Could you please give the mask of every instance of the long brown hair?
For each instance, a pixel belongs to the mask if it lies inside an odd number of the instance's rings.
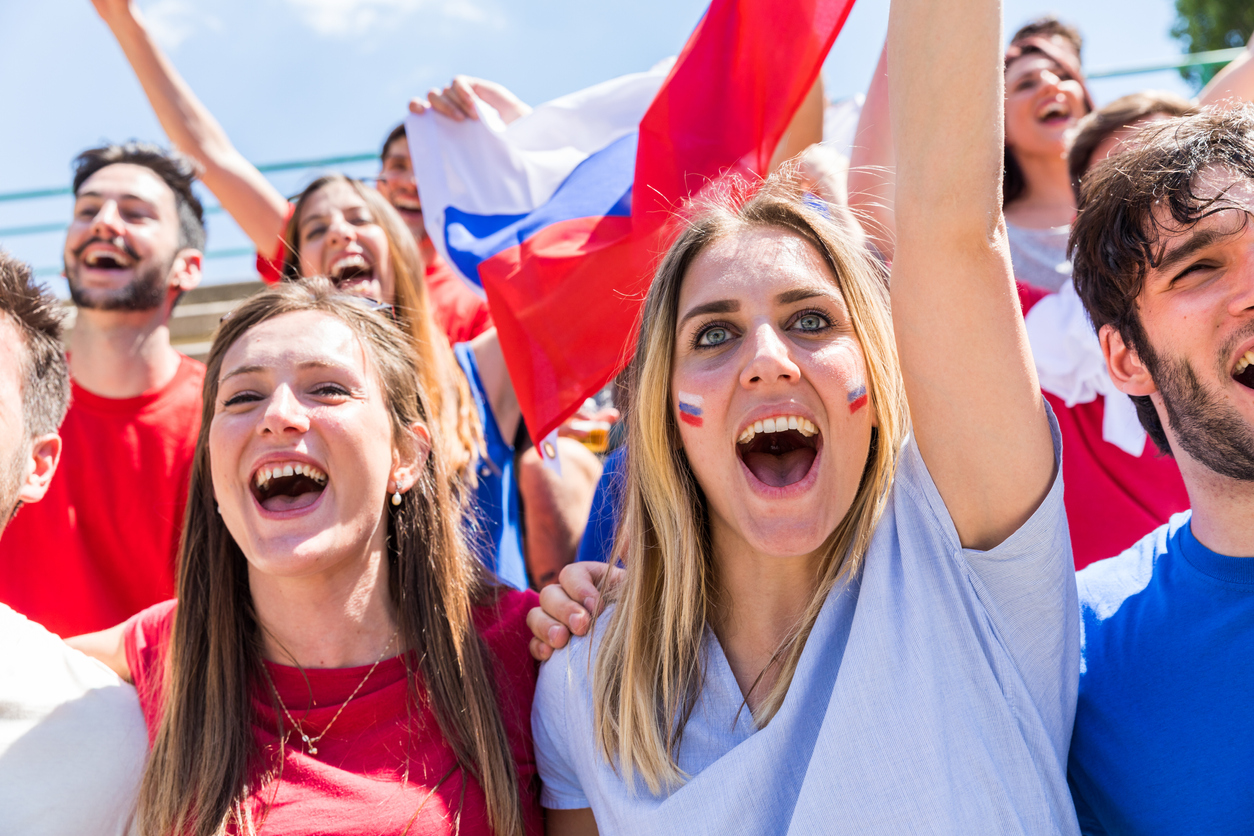
[[[255,719],[249,694],[263,681],[260,631],[249,588],[246,559],[215,509],[209,442],[223,358],[228,349],[254,326],[290,312],[314,311],[338,318],[354,331],[379,382],[390,415],[394,445],[408,444],[408,426],[430,415],[413,348],[392,321],[336,291],[329,281],[320,278],[270,287],[243,303],[219,328],[209,354],[203,396],[202,424],[194,458],[177,579],[178,602],[171,636],[160,722],[139,792],[139,832],[145,836],[218,834],[230,827],[252,830],[246,800],[264,780],[252,726]],[[412,699],[430,706],[462,769],[479,781],[487,798],[489,820],[496,834],[522,834],[522,819],[518,780],[497,700],[493,662],[472,621],[472,606],[491,603],[495,593],[485,569],[461,539],[462,512],[450,489],[446,463],[435,444],[419,479],[397,507],[386,504],[388,593],[394,607],[407,664],[417,659],[409,678]]]
[[[418,371],[436,421],[440,426],[453,476],[472,487],[477,482],[472,462],[485,449],[483,431],[465,376],[461,373],[446,337],[431,317],[423,261],[411,232],[392,206],[376,191],[357,180],[336,173],[317,178],[298,196],[283,236],[284,246],[283,276],[287,282],[304,278],[300,268],[300,226],[307,203],[317,192],[334,183],[345,183],[362,198],[375,221],[384,232],[388,242],[388,256],[395,287],[394,308],[418,355]]]
[[[752,718],[759,727],[766,725],[782,703],[806,641],[826,597],[840,578],[855,574],[880,517],[909,420],[888,307],[887,290],[879,265],[842,229],[803,201],[790,170],[782,169],[746,200],[743,185],[731,185],[704,200],[666,255],[655,276],[642,312],[636,352],[630,371],[627,478],[622,519],[615,541],[615,557],[626,565],[627,577],[614,594],[617,601],[593,664],[594,719],[598,747],[630,784],[638,773],[654,794],[683,780],[676,758],[680,738],[703,682],[702,644],[707,621],[721,590],[712,559],[705,497],[683,451],[671,396],[679,295],[688,269],[698,255],[716,241],[748,229],[782,229],[806,241],[821,256],[850,309],[853,328],[865,356],[868,394],[878,416],[859,488],[848,512],[824,542],[817,585],[790,638],[774,654],[781,673]]]

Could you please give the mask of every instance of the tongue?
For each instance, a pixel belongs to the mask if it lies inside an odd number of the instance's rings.
[[[294,496],[283,494],[272,496],[261,502],[262,507],[270,511],[283,511],[304,508],[313,504],[322,491],[309,491]]]
[[[763,452],[749,452],[744,455],[744,460],[748,468],[758,480],[772,487],[785,487],[798,482],[806,476],[816,456],[816,450],[802,447],[785,453],[775,454]]]

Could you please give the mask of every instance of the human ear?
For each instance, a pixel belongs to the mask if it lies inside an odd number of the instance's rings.
[[[45,496],[58,464],[62,449],[62,439],[57,433],[50,433],[32,438],[30,452],[23,466],[23,476],[17,496],[18,501],[22,503],[32,503],[40,501]]]
[[[1123,335],[1108,324],[1102,327],[1098,335],[1111,378],[1117,389],[1130,396],[1147,396],[1159,391],[1147,368],[1137,353],[1124,339]]]
[[[408,437],[405,443],[394,450],[394,464],[390,475],[391,479],[390,491],[398,493],[409,490],[418,479],[419,475],[424,468],[432,450],[432,440],[429,430],[423,422],[414,422],[408,428]]]
[[[171,287],[184,292],[194,289],[201,283],[203,263],[203,252],[191,248],[179,251],[172,266],[170,278]]]

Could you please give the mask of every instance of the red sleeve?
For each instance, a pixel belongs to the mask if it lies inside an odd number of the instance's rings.
[[[275,284],[282,281],[284,256],[287,245],[284,234],[295,210],[295,205],[289,202],[288,209],[283,222],[274,252],[275,256],[267,256],[260,251],[256,252],[256,269],[262,280],[268,284]]]
[[[524,830],[529,834],[540,834],[543,829],[538,794],[539,782],[531,730],[531,712],[539,665],[530,655],[528,647],[531,634],[525,620],[528,612],[540,602],[536,592],[507,589],[500,593],[495,602],[478,608],[475,616],[478,629],[493,656],[499,704],[522,790]]]
[[[1050,295],[1050,291],[1016,280],[1016,288],[1018,293],[1022,311],[1024,317],[1029,312],[1034,305],[1046,296]]]
[[[161,704],[166,660],[177,601],[172,599],[150,607],[133,616],[124,624],[123,635],[126,658],[131,678],[136,688],[148,730],[150,746],[154,739],[161,715]]]

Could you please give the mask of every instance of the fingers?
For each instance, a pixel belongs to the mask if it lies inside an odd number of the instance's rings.
[[[533,633],[545,641],[556,640],[555,648],[563,646],[568,638],[566,631],[578,635],[585,635],[591,622],[589,610],[568,595],[560,584],[551,584],[540,590],[540,607],[548,621],[537,620],[533,627]],[[564,569],[560,576],[565,575]]]
[[[553,650],[549,645],[536,638],[531,638],[529,645],[529,651],[533,658],[540,662],[546,661],[551,657]]]
[[[474,80],[464,76],[456,76],[446,90],[446,94],[463,113],[468,118],[477,120],[478,116],[475,103],[476,97],[471,85]]]
[[[527,615],[526,622],[534,637],[529,644],[530,654],[539,661],[548,660],[554,650],[565,646],[572,635],[585,636],[591,625],[591,613],[600,613],[602,602],[597,586],[603,579],[609,589],[621,582],[624,573],[623,569],[596,562],[568,564],[560,573],[560,583],[547,585],[540,592],[540,607],[532,608]]]
[[[408,107],[409,111],[416,114],[421,114],[432,108],[430,103],[426,98],[415,97],[410,100]]]
[[[621,568],[594,561],[571,563],[563,568],[559,576],[559,581],[563,596],[572,602],[579,602],[591,614],[599,614],[603,606],[603,602],[599,587],[604,583],[607,589],[612,589],[621,582],[624,572]],[[561,619],[577,635],[583,635],[587,625],[580,628],[582,622],[572,623],[568,620]],[[541,604],[549,614],[557,618],[560,614],[549,609],[545,604],[542,591]]]
[[[533,657],[540,661],[545,661],[551,656],[554,650],[565,646],[570,637],[569,631],[562,625],[548,616],[539,606],[530,610],[526,619],[528,627],[532,632],[534,637],[529,644],[529,649]]]

